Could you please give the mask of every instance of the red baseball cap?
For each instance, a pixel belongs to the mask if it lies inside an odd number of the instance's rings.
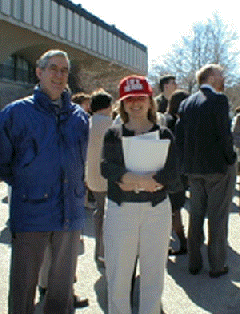
[[[120,81],[119,88],[119,93],[120,95],[119,100],[122,100],[128,97],[133,96],[152,96],[152,88],[145,77],[143,76],[136,76],[132,75],[134,76],[128,76],[124,78]]]

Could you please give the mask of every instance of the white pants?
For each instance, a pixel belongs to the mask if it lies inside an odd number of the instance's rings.
[[[108,199],[104,222],[104,233],[105,255],[106,274],[108,283],[108,314],[131,314],[130,299],[131,281],[137,254],[139,254],[140,270],[140,303],[139,314],[159,314],[161,306],[161,297],[163,292],[164,278],[164,272],[168,254],[168,247],[172,225],[171,221],[172,217],[170,203],[168,199],[154,207],[149,203],[124,203],[120,206]]]

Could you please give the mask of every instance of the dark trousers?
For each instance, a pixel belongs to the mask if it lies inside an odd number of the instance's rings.
[[[189,268],[192,269],[198,268],[202,266],[202,258],[200,250],[204,240],[204,233],[203,228],[205,215],[208,214],[208,258],[211,271],[221,271],[226,264],[227,256],[228,219],[229,213],[229,209],[232,199],[236,177],[236,170],[235,164],[228,167],[228,171],[224,174],[189,175],[189,182],[191,194],[190,203],[190,214],[188,238]]]
[[[72,231],[70,232],[58,231],[52,232],[29,232],[17,233],[13,235],[10,283],[10,296],[9,300],[11,305],[11,314],[33,314],[35,309],[34,302],[38,280],[39,271],[43,260],[45,249],[50,241],[53,247],[52,254],[52,262],[49,272],[48,289],[45,300],[44,309],[44,314],[69,314],[73,312],[72,286],[76,269],[79,241],[80,235],[80,231]]]
[[[95,254],[95,258],[102,257],[104,257],[104,253],[103,236],[103,228],[104,210],[105,202],[107,194],[107,192],[102,192],[92,191],[94,198],[96,202],[96,208],[93,214],[93,218],[95,226],[96,242]]]

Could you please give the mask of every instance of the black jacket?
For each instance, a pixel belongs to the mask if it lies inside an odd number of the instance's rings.
[[[134,132],[130,131],[123,126],[122,133],[120,127],[122,126],[116,126],[109,129],[105,135],[103,149],[103,159],[101,165],[101,170],[102,174],[108,181],[108,198],[120,205],[123,202],[152,202],[152,205],[155,206],[166,198],[168,190],[173,190],[181,188],[178,184],[181,184],[178,168],[177,169],[175,140],[171,132],[166,128],[160,128],[160,139],[170,139],[171,143],[169,149],[168,156],[164,168],[158,171],[154,177],[156,181],[164,185],[165,188],[159,191],[153,193],[141,191],[138,195],[134,191],[126,192],[121,190],[117,182],[121,182],[121,177],[128,171],[125,167],[124,160],[121,137],[121,132],[123,136],[133,136]],[[155,131],[159,129],[159,125],[154,125],[151,131]],[[145,153],[151,153],[150,151]]]
[[[176,125],[176,140],[179,150],[181,163],[183,166],[183,172],[189,174],[200,174],[221,173],[225,173],[227,169],[227,166],[233,164],[236,159],[236,155],[233,149],[233,140],[230,130],[229,107],[227,97],[220,93],[215,92],[208,87],[204,87],[181,103],[179,111],[180,118]]]
[[[163,94],[158,95],[160,96],[155,97],[155,100],[157,104],[157,111],[162,113],[166,112],[168,105],[168,101],[164,96]]]

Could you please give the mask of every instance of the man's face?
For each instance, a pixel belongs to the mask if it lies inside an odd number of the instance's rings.
[[[170,79],[172,80],[168,80],[170,81],[166,84],[164,86],[165,91],[170,95],[177,89],[177,85],[175,80],[174,79]]]
[[[69,68],[68,61],[65,57],[59,56],[55,56],[49,59],[47,67],[43,69],[39,68],[36,69],[36,74],[40,81],[40,87],[42,88],[43,92],[47,94],[50,98],[52,100],[54,100],[59,99],[64,89],[66,88],[68,80]]]

